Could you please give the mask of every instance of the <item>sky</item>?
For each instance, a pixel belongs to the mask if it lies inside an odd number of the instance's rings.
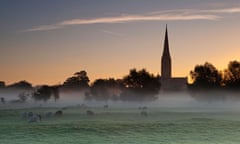
[[[10,84],[22,80],[26,80],[35,85],[42,84],[58,84],[62,83],[69,77],[78,71],[85,70],[92,82],[96,79],[101,78],[121,78],[128,73],[130,69],[135,68],[140,69],[144,68],[154,74],[160,74],[161,57],[162,53],[165,28],[167,23],[168,29],[170,51],[172,59],[172,68],[174,77],[187,77],[196,64],[204,64],[206,61],[211,63],[221,70],[227,67],[229,61],[234,60],[239,60],[240,52],[240,4],[239,0],[170,0],[71,0],[0,0],[0,65],[1,69],[0,74],[0,80]]]

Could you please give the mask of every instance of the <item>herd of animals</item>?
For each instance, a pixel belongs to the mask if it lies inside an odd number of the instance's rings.
[[[23,112],[21,113],[21,117],[27,119],[29,123],[37,122],[41,122],[43,118],[50,118],[54,116],[57,117],[62,116],[63,113],[62,110],[59,110],[54,113],[52,112],[47,112],[42,115],[37,113],[29,112]]]
[[[41,122],[43,118],[44,119],[48,119],[54,117],[59,117],[63,116],[63,111],[67,109],[67,107],[64,107],[60,110],[58,110],[54,112],[46,112],[42,114],[38,113],[30,112],[32,111],[28,112],[22,112],[21,115],[22,118],[27,119],[28,123],[30,123]],[[143,107],[138,107],[139,112],[140,110],[140,115],[145,117],[148,116],[147,109],[147,107],[145,106]],[[95,112],[91,110],[86,110],[86,114],[87,116],[91,116],[95,115]],[[109,107],[108,105],[104,105],[104,108],[108,108]]]

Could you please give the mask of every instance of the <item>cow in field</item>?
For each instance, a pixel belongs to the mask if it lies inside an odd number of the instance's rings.
[[[63,114],[62,110],[59,110],[55,112],[55,116],[62,116]]]
[[[109,107],[106,103],[106,105],[104,105],[104,108],[108,108]]]
[[[42,119],[41,115],[37,114],[33,114],[33,116],[29,117],[28,122],[29,123],[40,122]]]
[[[22,112],[21,115],[21,117],[28,120],[28,123],[40,122],[42,120],[42,116],[39,114],[38,114],[31,112]]]
[[[87,115],[91,116],[95,114],[93,111],[89,110],[87,110],[86,113]]]

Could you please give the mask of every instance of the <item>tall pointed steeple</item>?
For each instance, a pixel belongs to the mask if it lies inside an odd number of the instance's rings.
[[[170,57],[169,46],[168,35],[167,24],[166,27],[165,36],[164,43],[163,56],[165,56]]]
[[[167,24],[166,26],[165,37],[164,41],[164,45],[162,57],[161,64],[161,77],[165,79],[171,78],[172,77],[171,72],[171,58],[169,48],[168,33],[167,28]]]

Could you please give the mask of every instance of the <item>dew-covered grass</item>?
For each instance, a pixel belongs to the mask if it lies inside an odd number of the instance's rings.
[[[106,109],[102,108],[75,108],[64,109],[62,117],[43,118],[42,122],[32,123],[28,123],[26,118],[21,118],[21,112],[26,111],[31,111],[42,114],[45,112],[49,111],[56,112],[56,108],[15,109],[9,110],[0,110],[0,143],[3,144],[84,144],[207,144],[238,144],[240,141],[240,113],[236,112],[222,111],[204,111],[184,109],[156,108],[147,108],[148,115],[147,117],[140,115],[140,111],[136,108],[110,108]],[[86,116],[86,110],[89,109],[94,111],[96,115],[90,116]]]

